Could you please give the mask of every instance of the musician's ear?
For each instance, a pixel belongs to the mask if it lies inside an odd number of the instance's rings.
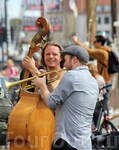
[[[78,60],[76,56],[73,56],[72,61],[73,59],[73,63],[74,65],[77,61]]]
[[[62,61],[64,57],[62,54],[60,57],[60,61]]]

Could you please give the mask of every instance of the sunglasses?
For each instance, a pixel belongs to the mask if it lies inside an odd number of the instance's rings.
[[[95,41],[92,43],[96,43],[98,41]]]

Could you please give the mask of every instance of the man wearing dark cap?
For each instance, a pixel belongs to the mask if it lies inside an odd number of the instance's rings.
[[[92,149],[90,136],[91,138],[91,126],[93,114],[98,95],[98,88],[97,81],[92,77],[86,64],[88,62],[89,56],[87,51],[83,48],[75,45],[76,46],[72,46],[68,47],[62,51],[61,50],[61,55],[63,55],[65,60],[64,67],[66,67],[67,71],[63,76],[58,85],[51,94],[50,92],[49,92],[46,85],[46,81],[45,77],[41,78],[37,78],[33,80],[33,84],[34,84],[42,90],[42,93],[45,101],[48,107],[52,108],[56,108],[55,123],[55,135],[54,140],[52,146],[52,150],[90,150]]]

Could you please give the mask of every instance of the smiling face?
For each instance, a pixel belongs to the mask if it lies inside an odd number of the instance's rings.
[[[44,56],[45,64],[47,65],[47,69],[50,68],[51,69],[60,68],[60,61],[62,60],[60,55],[60,51],[58,47],[57,46],[49,45],[48,45],[45,50]]]

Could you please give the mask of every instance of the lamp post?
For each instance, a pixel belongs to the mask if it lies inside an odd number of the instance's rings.
[[[7,0],[5,0],[5,5],[4,3],[5,9],[5,27],[6,33],[5,31],[6,37],[5,41],[6,45],[6,56],[4,61],[6,61],[8,58],[8,44],[7,31]]]
[[[6,1],[8,0],[2,0],[0,6],[1,4],[1,9],[0,24],[0,51],[1,55],[0,53],[1,57],[0,59],[1,65],[2,68],[5,64],[7,59],[8,54],[7,56],[7,31],[6,33],[7,29],[7,10]]]
[[[115,34],[116,36],[117,30],[115,26],[113,26],[113,24],[116,20],[117,22],[117,0],[111,0],[111,16],[112,20],[111,24],[112,28],[112,36],[114,40]]]
[[[86,19],[87,27],[87,41],[91,42],[90,43],[90,49],[93,44],[93,41],[92,36],[96,35],[96,11],[95,13],[96,9],[97,0],[86,0],[86,4],[87,10],[86,9],[87,13],[86,11],[87,15],[87,21]]]
[[[8,52],[7,48],[8,50],[7,41],[7,0],[2,1],[4,2],[3,6],[4,4],[4,12],[1,12],[4,14],[3,17],[2,30],[3,28],[3,35],[1,44],[2,46],[2,57],[3,55],[2,60],[3,65],[1,66],[5,66],[6,64],[6,62],[8,58]]]

